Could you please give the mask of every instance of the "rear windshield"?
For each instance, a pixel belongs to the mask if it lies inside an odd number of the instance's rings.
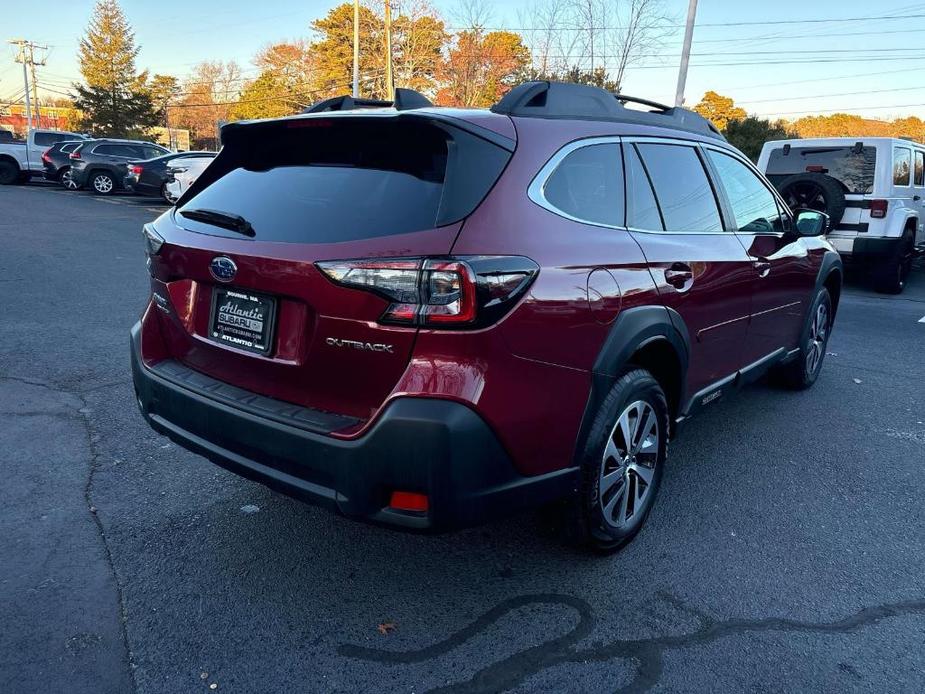
[[[361,117],[281,121],[245,127],[231,136],[219,156],[179,205],[177,222],[187,229],[215,235],[236,236],[234,232],[182,217],[183,210],[205,209],[240,215],[252,225],[257,240],[281,242],[326,243],[392,235],[435,228],[462,219],[477,206],[501,173],[511,154],[505,149],[456,127],[415,119]]]
[[[767,178],[776,186],[785,178],[791,175],[810,172],[823,173],[838,180],[849,194],[869,194],[873,192],[876,157],[876,149],[870,146],[796,147],[791,146],[771,150],[766,173]]]

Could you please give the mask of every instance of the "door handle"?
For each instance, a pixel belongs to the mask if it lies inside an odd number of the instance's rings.
[[[665,281],[679,290],[687,288],[685,287],[693,278],[693,273],[691,268],[687,265],[683,263],[674,263],[669,268],[664,271]]]
[[[760,279],[768,276],[770,272],[771,268],[771,264],[768,260],[764,259],[758,259],[753,261],[753,266],[758,272]]]

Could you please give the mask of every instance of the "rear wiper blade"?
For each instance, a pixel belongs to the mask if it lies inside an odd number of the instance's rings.
[[[207,223],[218,227],[223,228],[251,237],[255,237],[255,231],[250,223],[244,218],[238,215],[221,211],[208,209],[184,209],[179,211],[179,214],[190,219]]]

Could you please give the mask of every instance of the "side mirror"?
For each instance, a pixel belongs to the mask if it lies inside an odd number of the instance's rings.
[[[830,218],[827,214],[814,210],[806,209],[802,209],[797,211],[795,215],[794,229],[796,236],[807,237],[820,236],[824,234],[829,230],[830,224]]]

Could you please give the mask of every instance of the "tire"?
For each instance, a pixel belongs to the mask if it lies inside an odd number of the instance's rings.
[[[811,209],[826,213],[831,218],[831,227],[835,228],[842,219],[846,208],[845,193],[840,183],[835,179],[825,174],[813,173],[802,173],[793,175],[783,179],[777,187],[779,191],[792,210]]]
[[[643,525],[657,494],[667,453],[669,417],[665,394],[656,379],[645,369],[628,368],[617,380],[603,402],[592,425],[581,461],[581,482],[579,491],[569,510],[568,528],[571,541],[597,553],[608,554],[618,551],[632,540]]]
[[[0,159],[0,185],[11,185],[19,181],[20,175],[20,171],[18,166],[9,160]]]
[[[71,167],[63,167],[58,176],[58,180],[63,187],[69,190],[77,190],[78,187],[71,177]]]
[[[822,367],[833,322],[833,307],[831,297],[827,289],[822,287],[815,297],[808,318],[807,325],[801,337],[799,357],[772,371],[772,378],[782,386],[795,390],[805,390],[812,386],[817,379]]]
[[[914,231],[907,228],[894,254],[875,271],[875,287],[878,292],[897,295],[903,292],[912,265],[914,245]]]
[[[111,174],[105,171],[98,170],[91,173],[87,178],[87,186],[92,193],[96,195],[110,195],[114,192],[116,183]]]

